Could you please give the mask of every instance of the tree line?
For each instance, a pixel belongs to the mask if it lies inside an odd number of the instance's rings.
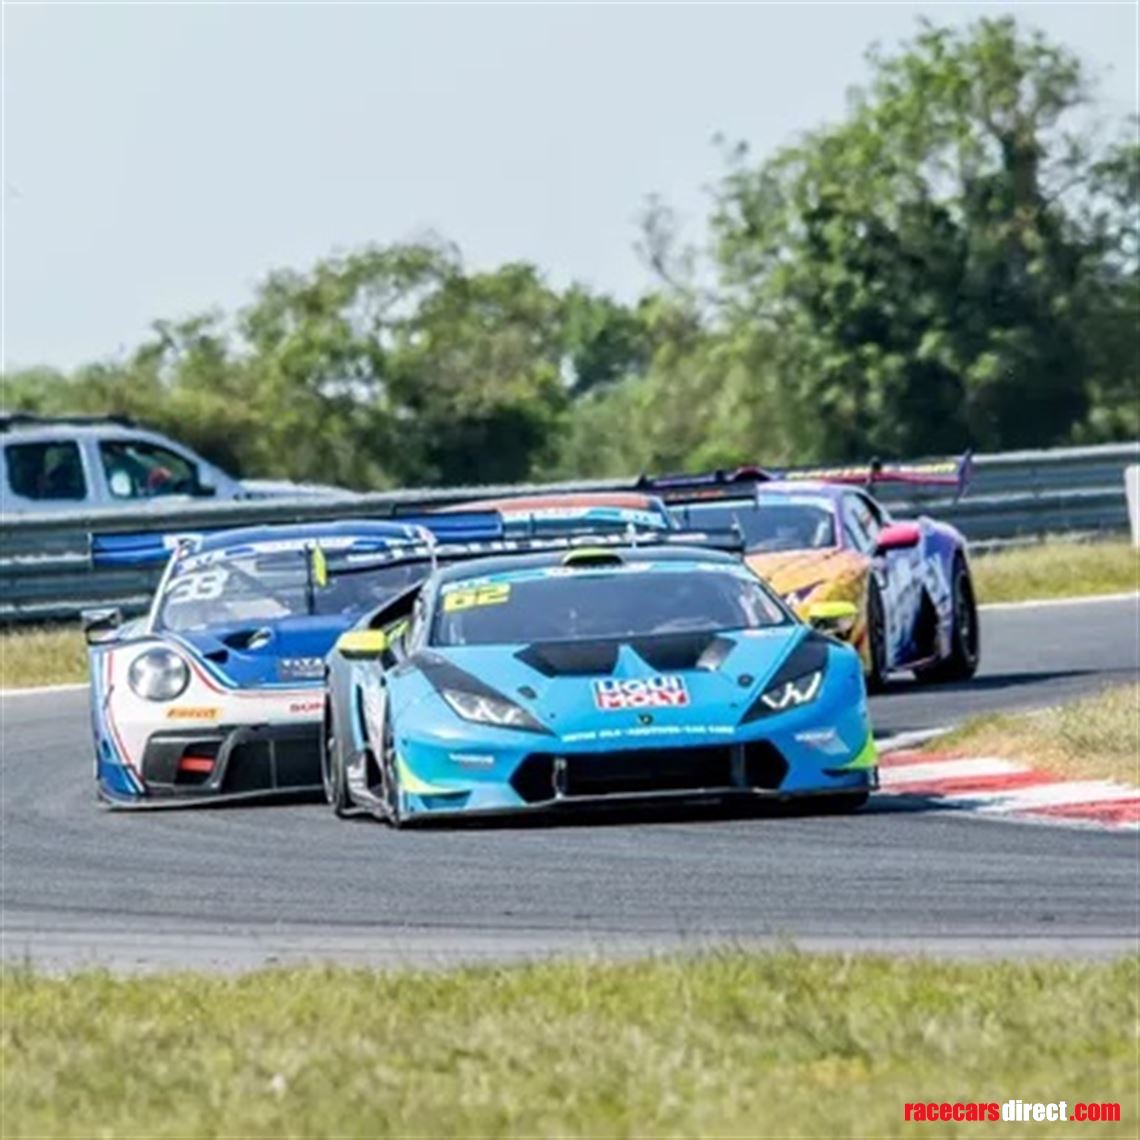
[[[442,239],[366,248],[267,276],[246,308],[154,323],[148,339],[124,357],[64,372],[40,367],[4,375],[4,405],[42,412],[125,413],[176,436],[235,473],[375,487],[491,482],[703,468],[725,464],[895,457],[1133,438],[1140,433],[1138,374],[1140,149],[1134,120],[1093,132],[1094,92],[1086,67],[1067,50],[1003,17],[954,31],[926,23],[896,53],[868,52],[868,83],[851,95],[847,116],[759,159],[743,145],[727,147],[703,244],[686,247],[666,203],[650,201],[638,242],[656,285],[634,304],[579,286],[556,291],[535,265],[514,262],[484,273],[466,269],[458,249]]]

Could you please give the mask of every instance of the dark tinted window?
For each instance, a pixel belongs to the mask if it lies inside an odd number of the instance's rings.
[[[848,540],[858,551],[869,552],[874,549],[881,526],[868,501],[858,494],[850,493],[844,496],[844,527]]]
[[[39,442],[8,445],[5,450],[10,488],[16,494],[32,500],[83,500],[86,496],[86,487],[79,448],[74,442]]]
[[[758,502],[753,500],[702,505],[678,508],[677,515],[682,527],[720,529],[740,527],[749,553],[830,547],[836,545],[834,511],[826,500],[783,500],[773,496],[770,500]]]
[[[313,614],[358,614],[379,606],[422,579],[430,568],[424,563],[382,564],[368,567],[329,556],[324,580],[314,578],[308,551],[247,552],[217,559],[191,560],[169,578],[159,606],[158,623],[162,628],[179,631],[211,626],[266,621]]]
[[[624,638],[657,634],[754,628],[779,624],[788,619],[759,581],[743,574],[727,571],[672,568],[668,570],[630,570],[615,572],[576,571],[522,578],[451,583],[438,598],[432,642],[441,646],[523,643],[541,641]]]

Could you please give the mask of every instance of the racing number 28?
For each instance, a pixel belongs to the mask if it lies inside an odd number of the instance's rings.
[[[480,606],[503,604],[509,599],[510,587],[508,583],[499,583],[470,588],[461,588],[448,593],[443,600],[443,612],[450,613]]]

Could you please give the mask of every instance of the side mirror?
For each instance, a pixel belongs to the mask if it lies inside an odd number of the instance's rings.
[[[388,635],[383,630],[350,630],[341,635],[336,642],[335,649],[345,658],[351,660],[380,660],[390,652]]]
[[[880,531],[876,544],[876,553],[881,554],[894,550],[909,549],[919,545],[921,534],[918,524],[909,522],[889,524]]]
[[[812,627],[819,631],[843,640],[848,639],[855,628],[857,617],[857,608],[853,603],[841,601],[815,603],[809,607],[807,617]]]
[[[194,493],[195,497],[199,497],[212,498],[217,496],[217,487],[209,483],[197,482]]]
[[[83,633],[87,644],[92,645],[102,644],[115,640],[123,621],[122,611],[117,607],[106,607],[82,611],[80,616]]]

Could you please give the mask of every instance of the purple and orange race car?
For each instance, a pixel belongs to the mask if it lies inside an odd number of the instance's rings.
[[[641,487],[665,500],[684,529],[738,527],[744,537],[747,563],[803,617],[833,602],[852,602],[857,610],[853,625],[837,630],[861,652],[869,690],[881,689],[892,672],[908,670],[924,681],[965,680],[977,670],[980,649],[977,608],[964,536],[952,526],[925,516],[897,521],[868,491],[877,483],[944,485],[963,492],[970,473],[970,456],[928,463],[772,470],[750,467],[695,476],[666,476],[642,479]]]

